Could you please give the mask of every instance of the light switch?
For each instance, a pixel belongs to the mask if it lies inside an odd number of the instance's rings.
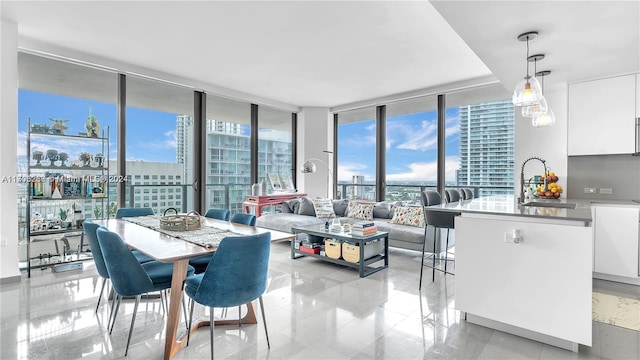
[[[613,193],[613,189],[611,188],[600,188],[599,191],[600,194],[608,195],[612,195]]]

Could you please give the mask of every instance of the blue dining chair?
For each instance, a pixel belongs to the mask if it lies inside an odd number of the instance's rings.
[[[230,217],[230,211],[226,209],[216,208],[209,208],[206,212],[204,216],[210,218],[226,221],[229,221]]]
[[[90,248],[95,265],[99,275],[103,280],[102,285],[95,312],[97,313],[102,297],[104,292],[105,286],[109,278],[108,270],[107,270],[101,250],[98,243],[96,232],[99,226],[92,221],[88,219],[83,221],[83,226],[84,234],[86,238]],[[108,322],[110,324],[110,317]]]
[[[101,249],[99,245],[96,232],[99,227],[100,226],[89,219],[85,219],[83,223],[84,234],[91,250],[92,256],[98,272],[99,276],[101,276],[103,280],[102,285],[95,312],[97,313],[106,284],[109,279],[109,276]],[[132,251],[138,262],[142,263],[152,261],[151,258],[137,251]],[[107,329],[109,329],[113,314],[113,310],[118,296],[113,296],[112,309],[110,313],[107,324]]]
[[[189,264],[195,268],[195,273],[198,274],[204,272],[211,259],[212,254],[209,254],[201,256],[189,260]],[[225,209],[215,208],[211,208],[207,210],[204,216],[210,218],[226,221],[229,221],[230,217],[230,211]]]
[[[153,261],[140,264],[136,259],[120,236],[104,227],[99,227],[96,232],[98,241],[114,290],[119,297],[114,314],[118,311],[122,297],[127,296],[135,296],[136,299],[124,355],[127,355],[138,307],[142,294],[165,290],[171,288],[173,264]],[[194,275],[194,269],[188,265],[187,276]],[[113,322],[115,323],[115,314]]]
[[[231,223],[235,223],[252,226],[255,226],[256,222],[256,216],[252,214],[240,213],[236,213],[231,216],[230,221]]]
[[[188,344],[192,325],[194,302],[210,307],[210,325],[211,359],[214,357],[214,308],[241,306],[257,299],[259,300],[268,347],[270,346],[262,296],[266,289],[270,250],[271,233],[267,232],[261,234],[233,237],[227,237],[222,239],[205,272],[188,277],[185,281],[185,292],[190,298],[190,307],[189,327],[187,343]]]
[[[115,218],[120,219],[128,217],[134,217],[143,216],[154,215],[153,208],[119,208],[116,213]],[[132,250],[139,262],[153,261],[153,259],[142,253],[137,250]]]
[[[132,217],[143,216],[154,215],[153,209],[151,208],[119,208],[116,213],[115,218],[119,219],[127,217]]]

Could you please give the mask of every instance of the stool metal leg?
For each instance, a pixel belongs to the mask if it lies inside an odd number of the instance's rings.
[[[424,263],[424,257],[426,244],[427,234],[427,227],[428,227],[425,223],[425,235],[423,240],[422,255],[421,262],[420,277],[419,286],[419,290],[421,290],[422,279],[423,275]]]
[[[444,272],[446,275],[447,271],[448,255],[448,250],[449,232],[450,228],[447,228],[447,233],[445,251],[445,257]]]
[[[434,225],[434,237],[433,254],[433,258],[432,277],[432,282],[436,281],[435,280],[436,259],[436,243],[437,235],[438,227],[437,229]]]

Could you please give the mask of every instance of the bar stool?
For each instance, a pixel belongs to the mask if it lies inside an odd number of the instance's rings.
[[[426,207],[441,204],[442,199],[439,192],[431,190],[427,190],[422,192],[421,193],[421,200],[423,207],[423,215],[426,214]],[[425,228],[423,244],[421,264],[420,278],[419,289],[421,288],[421,284],[422,280],[424,265],[424,256],[426,247],[427,237],[427,229],[429,224],[425,215]],[[436,240],[434,236],[434,250],[435,248],[435,242]]]
[[[455,189],[449,189],[445,190],[445,198],[447,203],[449,203],[456,202],[461,200],[461,196],[459,191]]]
[[[469,188],[462,188],[461,191],[462,199],[465,200],[469,200],[474,198],[473,191]]]
[[[434,228],[433,262],[431,266],[427,265],[425,266],[432,268],[432,281],[435,281],[435,271],[440,271],[446,274],[456,275],[446,268],[449,261],[455,262],[455,259],[449,259],[448,256],[449,233],[451,229],[454,229],[454,225],[455,217],[462,213],[456,212],[451,212],[425,209],[425,215],[428,224]],[[444,229],[447,228],[446,243],[445,248],[444,269],[436,267],[436,247],[437,233],[439,229]]]

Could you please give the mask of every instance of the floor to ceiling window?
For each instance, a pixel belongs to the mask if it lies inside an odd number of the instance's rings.
[[[400,201],[420,203],[420,192],[426,189],[436,189],[437,183],[437,153],[438,149],[437,136],[437,96],[429,96],[387,104],[386,109],[386,190],[385,201]]]
[[[393,102],[384,106],[386,135],[385,144],[377,144],[380,151],[384,152],[384,175],[385,189],[384,200],[420,203],[420,191],[428,189],[436,190],[441,186],[447,189],[471,188],[476,196],[513,193],[514,133],[514,109],[504,89],[500,83],[442,94],[445,105],[444,142],[438,145],[438,96],[434,95]],[[338,112],[338,195],[344,198],[368,200],[375,200],[376,175],[376,116],[374,107]],[[438,151],[444,151],[444,184],[438,184]]]
[[[90,180],[92,184],[104,184],[106,166],[100,166],[101,162],[115,155],[117,73],[26,53],[18,52],[18,174],[22,180],[18,181],[19,241],[19,260],[21,269],[27,266],[27,234],[33,223],[73,228],[77,226],[76,219],[108,217],[111,206],[109,198],[93,198],[85,193],[74,193],[70,184],[79,185],[81,180],[86,185]],[[31,235],[30,255],[32,266],[56,260],[56,256],[78,250],[79,238],[69,233],[62,242],[59,235],[52,239],[49,235],[37,236]],[[49,179],[61,179],[57,187],[62,198],[56,201]],[[97,139],[87,136],[90,119],[96,122],[90,128],[97,131]],[[27,181],[28,176],[38,181]],[[109,189],[100,185],[100,191]],[[27,138],[31,144],[27,148]]]
[[[270,192],[294,191],[293,176],[293,165],[292,160],[293,156],[292,141],[292,113],[264,106],[258,107],[258,181],[266,181]]]
[[[514,171],[515,148],[514,141],[514,108],[510,99],[502,86],[498,84],[481,88],[461,91],[448,94],[446,98],[447,150],[447,161],[445,165],[446,179],[446,188],[471,188],[477,197],[495,194],[512,194],[514,183],[513,175]],[[451,156],[450,147],[455,147],[459,156],[455,157]]]
[[[336,172],[338,188],[337,193],[337,198],[343,198],[363,200],[375,200],[376,194],[376,107],[367,107],[359,109],[346,111],[338,113],[338,156],[337,160],[338,168]]]
[[[167,208],[174,208],[181,212],[193,211],[193,145],[194,127],[193,123],[194,93],[192,89],[157,81],[131,76],[126,76],[126,173],[128,178],[126,200],[128,207],[153,207],[154,212],[162,214]]]
[[[206,134],[205,155],[207,164],[205,177],[206,209],[211,207],[228,209],[234,212],[242,212],[242,204],[245,200],[245,196],[251,193],[251,162],[250,145],[251,123],[251,104],[208,94],[206,105]]]

